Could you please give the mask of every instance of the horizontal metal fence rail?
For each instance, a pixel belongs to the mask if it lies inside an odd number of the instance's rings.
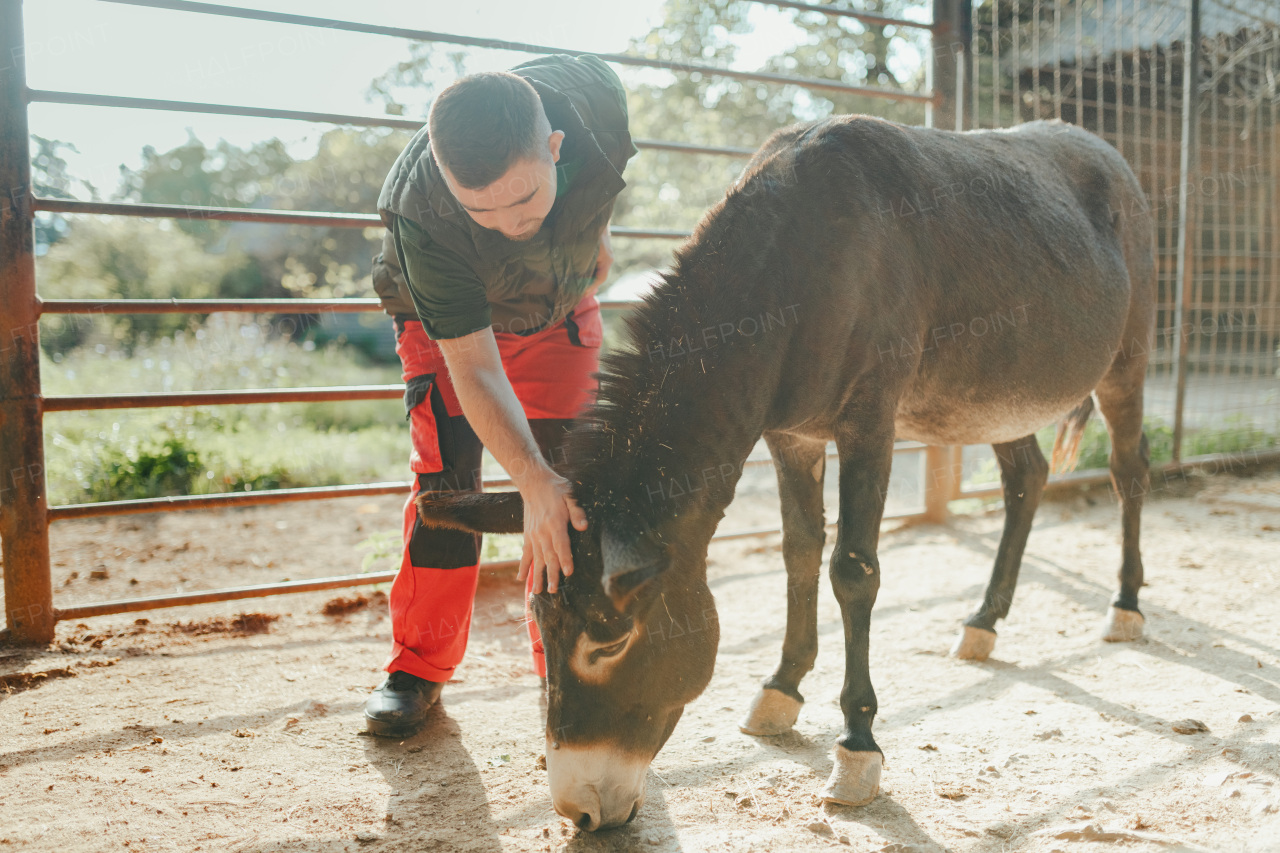
[[[299,314],[317,313],[365,313],[383,310],[379,299],[369,298],[230,299],[64,299],[42,299],[39,306],[41,314],[91,314],[114,315],[149,314],[202,314],[226,312]]]
[[[1156,481],[1159,476],[1168,480],[1171,476],[1209,470],[1213,473],[1229,471],[1241,471],[1280,463],[1280,449],[1272,450],[1251,450],[1200,455],[1166,463],[1151,465],[1149,471],[1153,491],[1157,490]],[[1064,488],[1106,484],[1112,482],[1110,473],[1102,469],[1054,475],[1048,480],[1046,491]],[[980,486],[961,490],[956,494],[956,498],[998,498],[1004,496],[1000,486]]]
[[[388,36],[416,41],[433,42],[479,48],[542,54],[562,53],[589,54],[614,64],[660,69],[689,74],[695,73],[727,78],[841,92],[893,100],[927,103],[933,100],[933,93],[915,93],[880,87],[858,86],[831,80],[798,77],[779,73],[743,71],[695,63],[640,57],[626,54],[573,51],[560,47],[524,42],[448,34],[431,31],[221,5],[191,0],[102,0],[116,4],[196,13]]]
[[[267,224],[349,228],[380,228],[384,225],[378,214],[342,213],[216,207],[212,206],[88,201],[39,197],[34,197],[33,204],[34,211],[70,214],[104,215],[220,221],[253,222]]]
[[[32,208],[37,211],[70,214],[108,215],[217,221],[250,222],[269,224],[349,228],[380,228],[384,225],[378,214],[338,213],[183,205],[140,203],[101,202],[35,197]],[[691,235],[691,231],[611,226],[610,235],[636,239],[686,239]]]
[[[82,619],[98,616],[208,603],[263,597],[281,594],[328,590],[390,582],[394,580],[396,570],[317,579],[219,589],[197,592],[112,601],[54,609],[57,620]],[[482,567],[490,571],[518,568],[518,561],[504,561],[486,564]]]
[[[98,299],[76,300],[40,300],[39,308],[41,314],[89,314],[118,315],[141,314],[203,314],[224,312],[302,314],[378,312],[383,310],[380,299],[366,298],[232,299]],[[598,306],[603,310],[625,310],[639,305],[639,301],[601,300]]]
[[[412,486],[409,481],[317,487],[307,487],[198,495],[173,496],[55,506],[49,508],[50,521],[118,515],[141,514],[156,512],[240,507],[281,502],[290,502],[405,493]],[[901,442],[894,446],[894,453],[923,452],[926,446],[913,442]],[[509,478],[484,479],[484,488],[510,487],[514,484]],[[771,465],[770,457],[747,459],[743,468]],[[828,453],[827,459],[837,458],[835,454]]]
[[[397,494],[406,495],[411,484],[406,481],[363,484],[266,490],[200,495],[186,495],[62,505],[50,507],[48,513],[50,521],[174,511],[231,508],[277,503]]]
[[[422,127],[422,121],[391,116],[368,116],[196,102],[29,89],[27,93],[27,102],[182,112],[291,120],[359,127],[376,127],[416,131]],[[661,150],[695,154],[719,155],[746,158],[755,153],[755,149],[738,147],[702,145],[663,140],[633,139],[637,147],[643,150]]]
[[[820,5],[792,0],[749,0],[764,5],[768,5],[808,12],[820,13],[828,16],[854,19],[866,24],[933,30],[935,25],[931,22],[921,22],[879,15],[831,5]]]
[[[103,602],[55,609],[56,620],[80,619],[98,616],[292,593],[326,590],[391,582],[396,577],[396,570],[313,579]],[[188,496],[79,505],[51,508],[51,519],[89,516],[103,514],[91,511],[97,507],[117,507],[128,505],[136,512],[184,509],[211,508],[232,503],[228,498],[235,499],[237,505],[272,503],[288,500],[391,494],[404,494],[411,484],[372,484],[367,487],[333,487],[325,489],[276,490],[232,495]],[[729,541],[748,538],[757,538],[782,532],[780,527],[762,527],[716,533],[712,541]],[[480,569],[489,572],[509,571],[518,567],[519,561],[493,561],[480,564]],[[925,452],[927,446],[914,442],[902,442],[894,446],[894,452]],[[747,460],[744,467],[771,465],[773,460],[767,457]],[[883,516],[887,520],[915,518],[919,513],[890,513]],[[486,488],[511,485],[509,480],[485,481]],[[829,530],[837,525],[829,521],[823,526]],[[827,458],[838,458],[837,454],[828,452]],[[326,494],[340,490],[343,494]]]
[[[301,403],[365,400],[398,399],[404,395],[404,385],[371,385],[367,386],[339,386],[310,388],[252,389],[237,389],[191,392],[145,392],[128,394],[78,395],[48,396],[44,398],[44,412],[58,412],[111,409],[205,406],[238,404]]]

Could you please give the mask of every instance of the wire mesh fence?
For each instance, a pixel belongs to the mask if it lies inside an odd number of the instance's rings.
[[[1205,442],[1220,444],[1231,437],[1242,449],[1274,438],[1280,430],[1280,395],[1277,388],[1277,339],[1280,335],[1280,222],[1278,218],[1277,175],[1280,170],[1280,127],[1276,126],[1280,97],[1280,8],[1274,3],[1230,3],[1207,0],[1201,31],[1202,64],[1199,79],[1199,154],[1192,177],[1196,201],[1192,243],[1193,259],[1189,306],[1183,321],[1189,326],[1187,389],[1184,402],[1185,446]]]
[[[1276,120],[1280,97],[1280,5],[1265,0],[975,0],[966,101],[970,128],[1002,128],[1037,119],[1058,119],[1085,127],[1113,144],[1125,156],[1143,186],[1156,229],[1158,312],[1144,401],[1154,461],[1274,448],[1280,435],[1280,384],[1277,380],[1277,343],[1280,338],[1280,229],[1277,225],[1277,176],[1280,172],[1280,136]],[[992,475],[994,467],[979,448],[965,453],[969,480]],[[1106,464],[1101,441],[1087,444],[1083,465]]]

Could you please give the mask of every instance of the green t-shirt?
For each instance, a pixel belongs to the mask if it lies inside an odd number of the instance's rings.
[[[401,261],[414,305],[428,337],[434,340],[463,337],[492,325],[491,310],[483,283],[462,257],[436,244],[425,230],[408,218],[397,215],[396,222],[402,256]],[[557,163],[557,200],[567,192],[580,167],[581,162]]]

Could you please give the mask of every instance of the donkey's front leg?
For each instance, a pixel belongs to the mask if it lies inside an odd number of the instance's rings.
[[[825,541],[825,522],[822,491],[825,468],[826,441],[778,433],[765,433],[777,474],[783,525],[782,549],[787,575],[787,621],[781,661],[773,675],[765,682],[740,725],[740,730],[750,735],[780,735],[792,729],[804,700],[798,689],[800,681],[813,667],[817,652],[817,599],[822,553]]]
[[[893,426],[891,417],[878,422],[850,423],[847,436],[838,434],[840,503],[837,539],[830,570],[832,585],[842,610],[847,667],[840,701],[846,726],[835,747],[835,767],[822,795],[824,801],[854,806],[869,803],[878,793],[883,756],[870,731],[878,706],[869,675],[869,639],[870,617],[881,579],[876,551],[892,458]]]

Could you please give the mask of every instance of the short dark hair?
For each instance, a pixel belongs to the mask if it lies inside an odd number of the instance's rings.
[[[482,72],[461,78],[442,91],[431,106],[428,122],[431,145],[437,159],[463,188],[478,189],[497,181],[519,159],[538,156],[545,141],[540,132],[546,121],[540,98],[528,80],[508,72]]]

